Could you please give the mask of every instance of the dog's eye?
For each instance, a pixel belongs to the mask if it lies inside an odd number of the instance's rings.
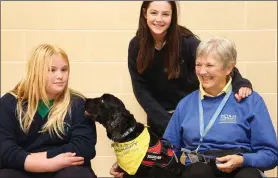
[[[102,99],[99,101],[102,103],[104,103],[104,100]]]

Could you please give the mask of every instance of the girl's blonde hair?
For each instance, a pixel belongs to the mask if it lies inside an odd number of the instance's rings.
[[[54,132],[58,137],[62,138],[61,134],[65,135],[64,124],[64,119],[67,114],[71,115],[70,106],[70,95],[75,93],[82,97],[81,94],[69,89],[67,84],[63,91],[57,95],[52,106],[50,106],[49,99],[47,96],[46,91],[48,72],[51,67],[52,60],[57,54],[67,63],[69,72],[70,72],[69,62],[68,57],[64,50],[58,47],[47,44],[41,44],[36,47],[32,53],[28,61],[27,65],[27,69],[24,77],[16,86],[11,92],[15,94],[17,98],[17,104],[16,111],[19,121],[21,129],[26,133],[28,133],[38,107],[39,100],[42,100],[46,106],[50,108],[47,121],[40,132],[44,132],[48,131],[53,137]]]

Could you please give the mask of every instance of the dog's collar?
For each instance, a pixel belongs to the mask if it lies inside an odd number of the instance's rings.
[[[131,127],[120,136],[120,138],[111,137],[113,138],[111,139],[115,142],[119,142],[126,137],[131,133],[133,132],[136,127],[136,125],[135,125]]]
[[[120,139],[122,139],[129,135],[132,131],[133,132],[136,126],[135,124],[134,126],[129,128],[121,137]]]

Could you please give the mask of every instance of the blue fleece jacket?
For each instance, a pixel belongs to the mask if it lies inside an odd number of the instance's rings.
[[[204,138],[203,142],[200,147],[199,152],[205,152],[211,150],[218,150],[241,149],[248,151],[248,153],[243,153],[244,162],[243,163],[243,167],[254,167],[263,170],[268,170],[274,168],[278,163],[278,156],[276,135],[266,106],[262,98],[258,93],[253,91],[251,95],[240,102],[237,102],[232,92],[226,104],[208,133]],[[174,145],[177,147],[183,147],[193,151],[196,149],[199,143],[200,137],[199,112],[198,103],[200,92],[196,90],[181,100],[178,105],[168,125],[163,137],[169,140]],[[205,96],[202,102],[204,113],[204,128],[205,128],[225,95],[225,93],[216,97],[211,97]]]

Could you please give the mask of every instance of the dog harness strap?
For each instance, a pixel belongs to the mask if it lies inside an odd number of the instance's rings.
[[[142,164],[148,166],[152,167],[154,164],[159,158],[160,161],[162,157],[161,154],[160,155],[162,145],[160,140],[159,139],[155,146],[153,146],[148,148],[147,152],[142,162]]]
[[[143,162],[142,160],[142,165],[148,166],[151,167],[155,166],[162,167],[166,167],[172,160],[176,160],[174,159],[175,155],[174,152],[171,146],[167,141],[168,140],[160,139],[162,140],[158,140],[157,144],[152,147],[149,148],[145,156]]]

